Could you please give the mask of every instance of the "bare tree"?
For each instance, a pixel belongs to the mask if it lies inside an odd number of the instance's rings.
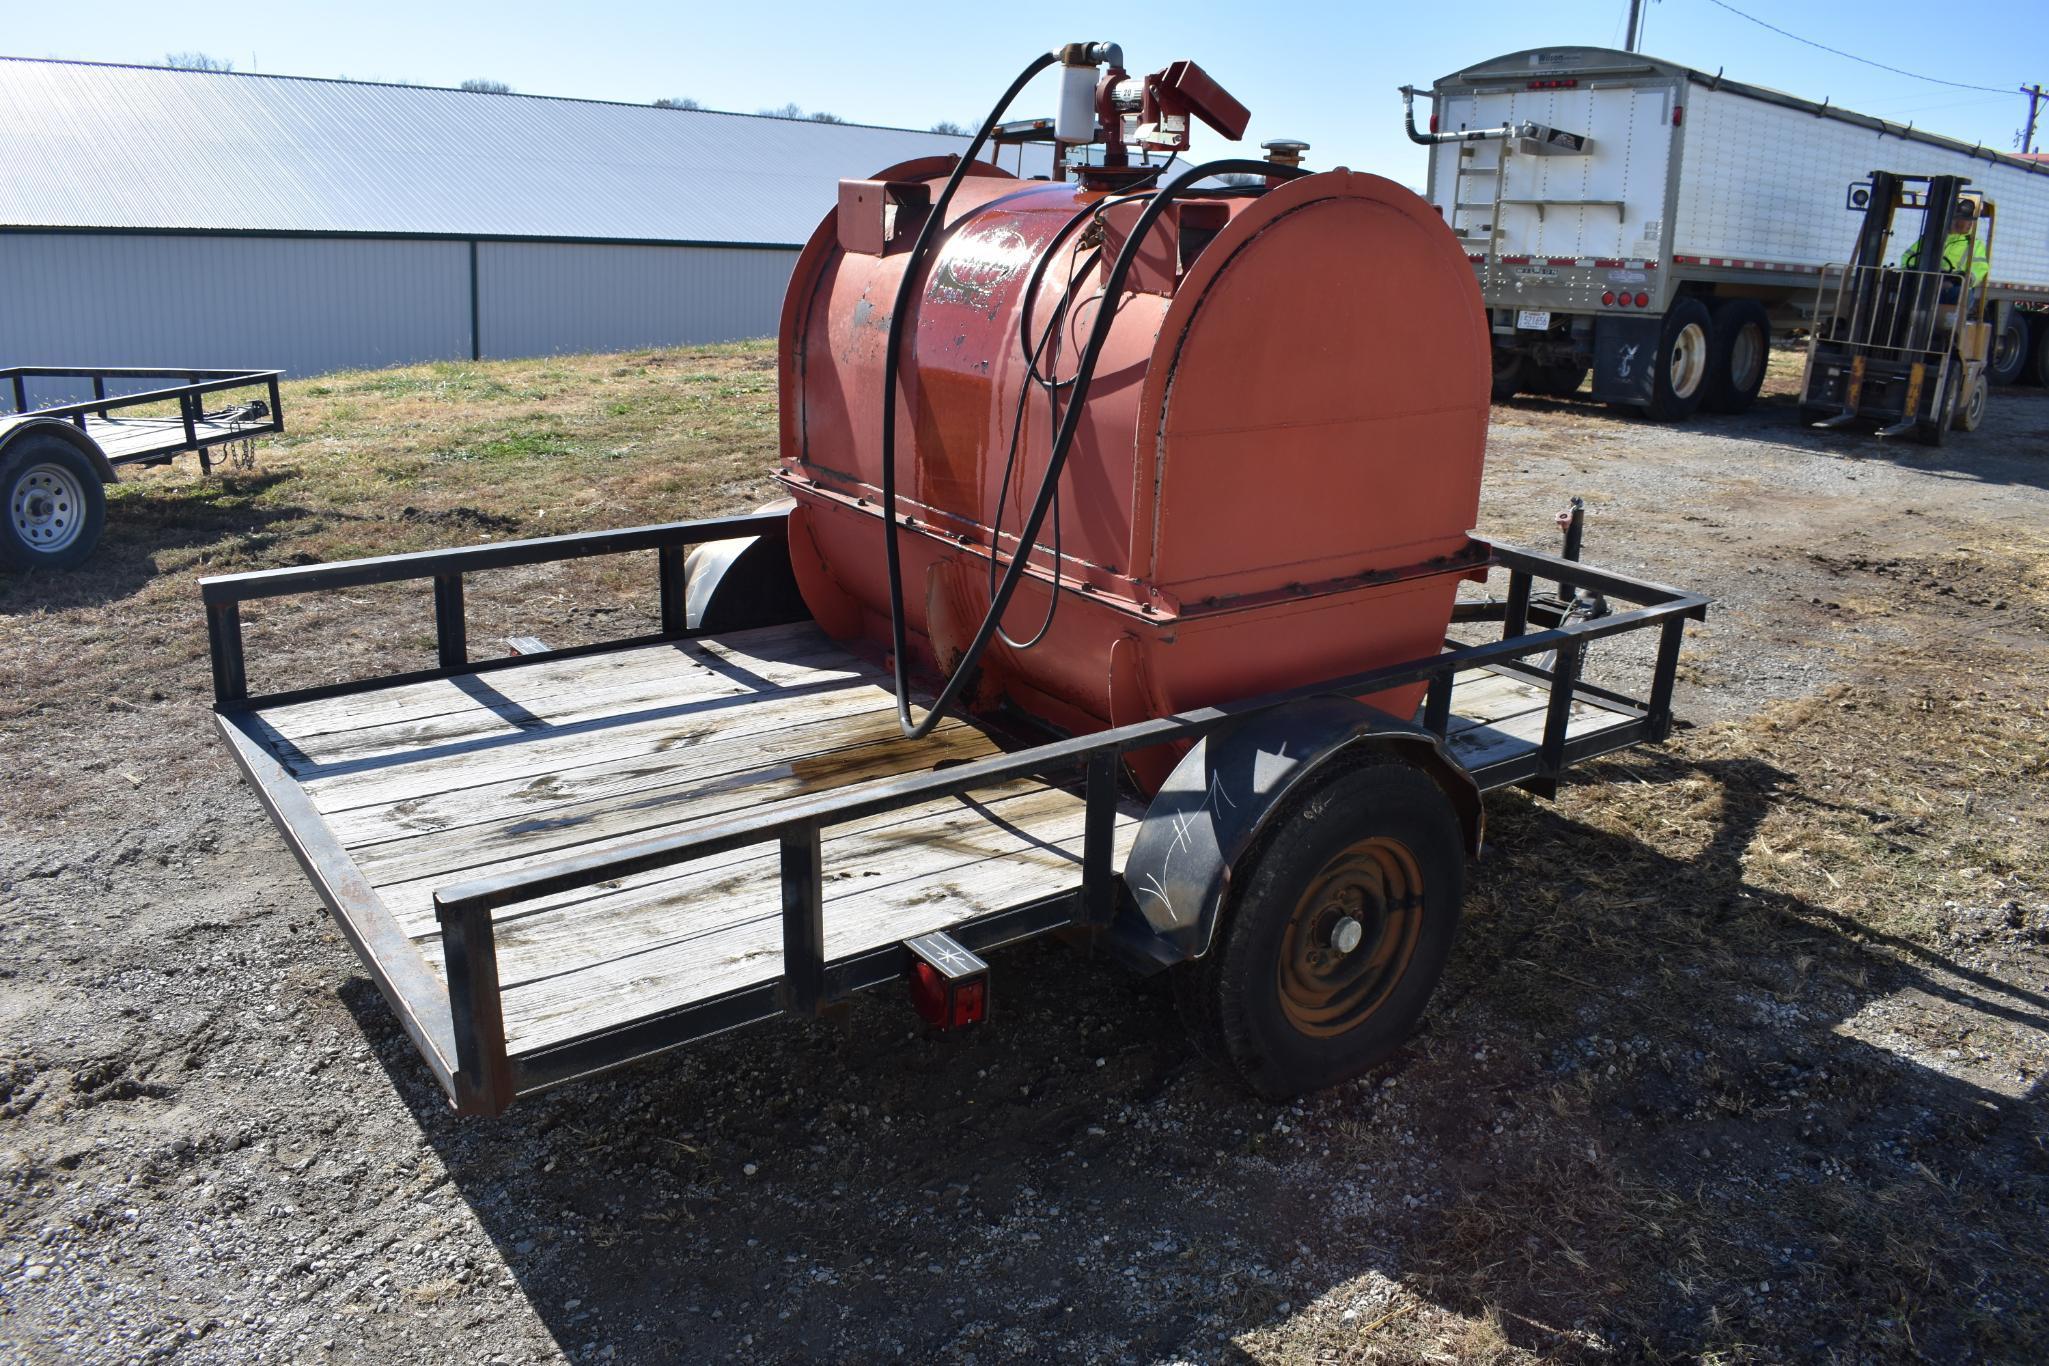
[[[943,120],[932,125],[930,132],[937,134],[960,136],[968,135],[969,130],[963,126],[950,120]]]
[[[762,109],[757,111],[759,116],[786,119],[799,119],[803,117],[803,110],[794,101],[777,108]]]
[[[846,120],[834,114],[824,111],[817,111],[808,115],[809,121],[828,124],[844,124]]]
[[[699,110],[703,107],[696,99],[688,97],[662,97],[653,101],[653,107],[659,108],[685,110]]]
[[[475,93],[506,94],[514,93],[513,88],[508,84],[500,81],[478,78],[463,80],[458,88],[464,91]]]
[[[1263,177],[1248,173],[1226,173],[1214,177],[1219,184],[1232,187],[1256,185],[1265,183]]]
[[[194,51],[166,54],[163,65],[170,68],[209,72],[232,72],[234,68],[233,62],[215,58],[206,53]]]

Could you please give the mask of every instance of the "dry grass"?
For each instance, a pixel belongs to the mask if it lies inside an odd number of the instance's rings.
[[[0,743],[41,714],[76,713],[67,737],[81,741],[111,711],[170,706],[176,723],[153,727],[134,763],[154,768],[154,783],[203,782],[179,727],[204,729],[205,645],[194,579],[203,575],[677,519],[753,507],[770,496],[776,444],[775,351],[766,341],[723,346],[343,373],[283,386],[286,434],[260,443],[255,470],[204,476],[190,457],[111,487],[107,532],[87,573],[0,579]],[[321,600],[282,600],[250,610],[246,623],[253,684],[260,690],[422,666],[432,658],[431,619],[413,588],[393,585]],[[650,555],[477,576],[469,586],[472,645],[488,651],[495,636],[539,631],[557,645],[638,632],[655,613]],[[90,801],[92,768],[56,765],[15,817],[52,820]]]

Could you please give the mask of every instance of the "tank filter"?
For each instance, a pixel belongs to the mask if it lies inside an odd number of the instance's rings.
[[[1096,141],[1095,92],[1097,69],[1095,65],[1069,64],[1061,67],[1061,86],[1055,125],[1055,139],[1062,144],[1087,144]]]

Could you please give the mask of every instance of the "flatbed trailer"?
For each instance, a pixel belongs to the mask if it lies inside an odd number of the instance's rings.
[[[215,451],[283,431],[279,371],[116,367],[17,366],[0,368],[0,389],[11,401],[11,411],[0,414],[0,503],[7,517],[0,525],[0,566],[22,569],[71,567],[89,556],[104,524],[104,484],[116,481],[121,467],[162,465],[185,453],[197,453],[204,470],[211,471]],[[61,403],[33,403],[30,384],[39,381],[91,386],[92,398]],[[255,389],[263,396],[221,405],[218,397]],[[131,386],[154,380],[179,382],[110,394],[110,385]],[[136,409],[175,403],[176,413],[141,413]]]
[[[983,717],[948,720],[921,742],[901,738],[888,672],[838,646],[807,620],[704,631],[691,625],[684,554],[688,547],[785,534],[780,512],[204,578],[218,727],[249,783],[458,1111],[496,1114],[517,1098],[778,1014],[814,1014],[866,989],[1053,930],[1094,930],[1123,959],[1151,971],[1206,945],[1175,945],[1149,929],[1140,898],[1184,895],[1146,847],[1183,848],[1259,798],[1249,787],[1143,801],[1120,781],[1121,756],[1163,744],[1214,745],[1261,728],[1309,735],[1332,708],[1375,717],[1374,737],[1424,745],[1472,780],[1471,847],[1478,848],[1477,792],[1518,783],[1546,793],[1574,762],[1666,736],[1684,622],[1705,616],[1703,597],[1537,552],[1473,543],[1507,579],[1506,599],[1460,603],[1453,623],[1501,623],[1499,638],[1301,688],[1083,735],[1050,738]],[[432,583],[438,658],[432,669],[342,684],[253,696],[245,669],[241,606],[262,599],[405,581]],[[660,633],[577,648],[473,660],[464,627],[465,574],[598,555],[654,551],[663,603]],[[1658,634],[1646,692],[1635,698],[1580,677],[1592,642],[1636,630]],[[1429,689],[1416,718],[1386,718],[1350,700],[1419,681]]]

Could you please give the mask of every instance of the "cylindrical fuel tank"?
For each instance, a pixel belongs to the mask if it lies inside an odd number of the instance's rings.
[[[1045,390],[1028,378],[1018,319],[1035,266],[1077,213],[1089,217],[1053,250],[1032,303],[1032,337],[1070,303],[1040,371],[1067,379],[1101,307],[1117,309],[1060,485],[1059,519],[1045,522],[1004,626],[1018,640],[1039,631],[1058,577],[1058,608],[1043,638],[1026,650],[995,643],[985,656],[973,704],[1008,701],[1064,730],[1083,731],[1311,682],[1437,651],[1459,581],[1485,552],[1467,536],[1476,519],[1488,409],[1488,338],[1474,276],[1460,246],[1425,200],[1383,178],[1336,169],[1275,185],[1179,198],[1146,235],[1121,300],[1102,298],[1103,279],[1143,204],[1076,183],[1018,180],[993,171],[964,179],[923,268],[899,363],[897,460],[905,609],[916,669],[937,674],[952,668],[989,607],[992,545],[1006,564],[1049,457],[1056,422]],[[881,516],[883,362],[890,311],[919,226],[952,164],[935,158],[852,183],[800,255],[783,309],[780,358],[782,480],[794,498],[790,554],[806,602],[828,633],[880,657],[891,639]],[[1415,708],[1419,687],[1375,699],[1400,715]]]

